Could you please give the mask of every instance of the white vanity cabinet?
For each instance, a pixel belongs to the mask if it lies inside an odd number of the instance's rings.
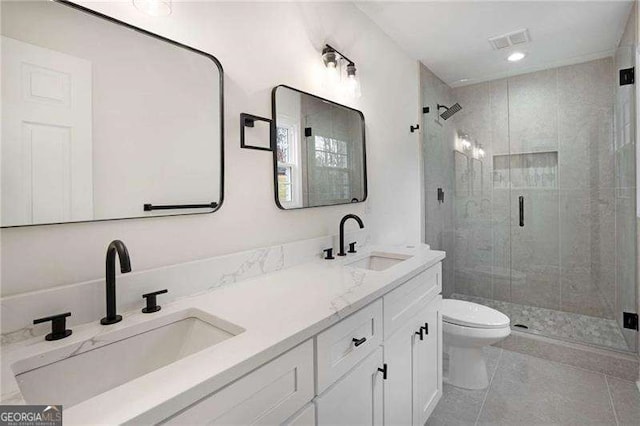
[[[442,364],[440,352],[441,345],[440,314],[441,296],[438,297],[426,306],[391,337],[384,342],[384,359],[388,369],[388,377],[384,384],[385,404],[385,425],[423,425],[428,418],[439,399],[442,392],[441,383],[441,372]]]
[[[303,343],[223,388],[193,404],[165,421],[170,424],[205,424],[238,425],[248,424],[297,426],[380,425],[424,425],[442,394],[442,378],[441,279],[441,264],[439,263],[408,279],[401,285]]]
[[[316,337],[317,355],[316,364],[319,395],[316,399],[318,426],[341,425],[424,425],[442,394],[442,362],[441,295],[441,264],[437,264],[413,277],[380,299],[333,326]],[[353,343],[350,348],[343,344],[359,337],[356,331],[370,333],[375,344],[382,343],[370,356],[349,371],[344,368],[332,369],[331,365],[344,367],[359,352]],[[333,357],[328,356],[327,342],[342,342],[341,351],[333,351]],[[375,325],[380,314],[382,318],[384,339],[374,339],[378,329]],[[365,352],[363,343],[363,351],[358,354],[360,360]],[[381,369],[387,373],[385,378]]]

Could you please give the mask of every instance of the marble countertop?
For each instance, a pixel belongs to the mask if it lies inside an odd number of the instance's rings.
[[[2,347],[1,372],[2,391],[0,398],[3,404],[24,404],[12,369],[16,362],[40,356],[54,350],[66,353],[68,357],[93,344],[104,334],[117,335],[113,332],[191,308],[195,308],[243,328],[245,332],[80,403],[64,410],[64,424],[88,424],[157,423],[299,344],[390,291],[411,277],[443,260],[445,252],[431,250],[427,245],[414,246],[371,246],[361,252],[331,261],[318,259],[311,262],[246,280],[228,287],[186,298],[164,305],[158,313],[147,315],[137,311],[124,313],[122,322],[106,327],[96,322],[73,327],[73,334],[67,338],[52,343],[38,337]],[[371,271],[347,266],[373,252],[406,254],[412,257],[384,271]]]

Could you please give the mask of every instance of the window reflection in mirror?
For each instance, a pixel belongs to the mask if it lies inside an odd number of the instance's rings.
[[[353,203],[365,201],[367,192],[366,179],[364,120],[361,112],[285,86],[278,86],[273,93],[273,115],[275,119],[275,149],[274,156],[277,191],[276,198],[279,206],[284,209],[291,209]]]

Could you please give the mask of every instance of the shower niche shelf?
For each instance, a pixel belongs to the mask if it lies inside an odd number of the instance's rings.
[[[493,187],[497,189],[521,188],[544,189],[557,189],[558,163],[558,151],[548,151],[546,152],[524,153],[518,153],[498,155],[493,155]]]

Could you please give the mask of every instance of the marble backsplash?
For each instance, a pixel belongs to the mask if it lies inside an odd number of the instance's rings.
[[[169,293],[159,296],[158,301],[160,305],[182,298],[217,289],[260,275],[292,267],[322,257],[322,250],[339,245],[337,236],[332,235],[262,248],[141,271],[117,275],[117,300],[119,313],[144,308],[142,294],[167,288]],[[105,315],[105,280],[103,278],[84,282],[0,298],[0,317],[1,345],[8,344],[48,333],[51,324],[32,325],[33,319],[66,312],[72,312],[68,320],[68,325],[81,324],[98,320]],[[357,241],[360,248],[369,245],[369,232],[365,229],[345,234],[347,241]]]

